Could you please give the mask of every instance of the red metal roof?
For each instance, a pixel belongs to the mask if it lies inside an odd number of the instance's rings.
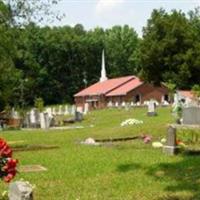
[[[126,83],[120,87],[119,87],[114,90],[113,90],[107,94],[105,95],[108,96],[120,96],[125,95],[132,90],[143,84],[143,83],[139,78],[135,77],[135,78]]]
[[[188,90],[179,90],[179,92],[178,90],[179,94],[185,97],[192,98],[194,98],[194,95],[192,91]]]
[[[83,90],[74,95],[76,97],[81,96],[96,95],[105,94],[123,85],[136,78],[135,76],[125,76],[127,77],[122,77],[118,78],[110,79],[103,82],[99,82],[94,84]]]

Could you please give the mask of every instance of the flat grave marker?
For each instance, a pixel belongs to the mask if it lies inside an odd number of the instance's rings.
[[[36,172],[47,171],[47,168],[43,167],[45,166],[39,165],[24,165],[19,167],[19,172]]]

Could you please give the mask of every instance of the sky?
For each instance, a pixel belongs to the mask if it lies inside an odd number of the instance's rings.
[[[53,11],[58,12],[65,15],[61,21],[55,21],[47,25],[54,26],[61,26],[68,25],[73,26],[78,23],[82,24],[86,30],[92,29],[98,26],[105,28],[110,28],[115,25],[122,25],[127,24],[135,29],[139,36],[142,36],[142,27],[146,25],[147,21],[150,16],[153,9],[163,8],[169,12],[173,9],[181,10],[186,13],[196,7],[200,6],[200,0],[60,0],[59,3],[52,8]]]

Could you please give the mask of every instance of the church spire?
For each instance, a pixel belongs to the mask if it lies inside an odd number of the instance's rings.
[[[104,49],[102,52],[102,62],[101,71],[101,75],[100,82],[106,81],[108,79],[106,75],[105,62]]]

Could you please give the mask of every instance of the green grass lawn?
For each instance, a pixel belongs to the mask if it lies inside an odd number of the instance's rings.
[[[39,164],[49,169],[43,172],[20,173],[16,176],[15,180],[22,178],[37,186],[34,191],[35,200],[112,200],[196,200],[200,199],[200,158],[197,156],[184,156],[180,154],[177,156],[168,156],[162,153],[162,149],[153,149],[151,144],[144,144],[142,140],[137,140],[100,146],[88,146],[79,144],[80,141],[89,137],[98,138],[106,138],[126,136],[133,136],[143,134],[151,134],[155,142],[165,136],[168,124],[174,121],[169,108],[158,108],[158,116],[154,117],[146,117],[147,108],[136,108],[129,111],[114,109],[109,110],[95,111],[88,114],[83,122],[76,124],[86,127],[82,129],[78,129],[58,131],[18,131],[2,132],[0,136],[8,141],[14,141],[23,140],[25,144],[33,144],[58,145],[59,149],[32,151],[15,152],[14,157],[19,159],[21,165]],[[145,121],[140,125],[135,125],[124,127],[120,127],[120,123],[129,118],[134,118]],[[0,192],[4,191],[8,185],[2,182],[0,184]],[[93,129],[89,125],[94,125]]]

